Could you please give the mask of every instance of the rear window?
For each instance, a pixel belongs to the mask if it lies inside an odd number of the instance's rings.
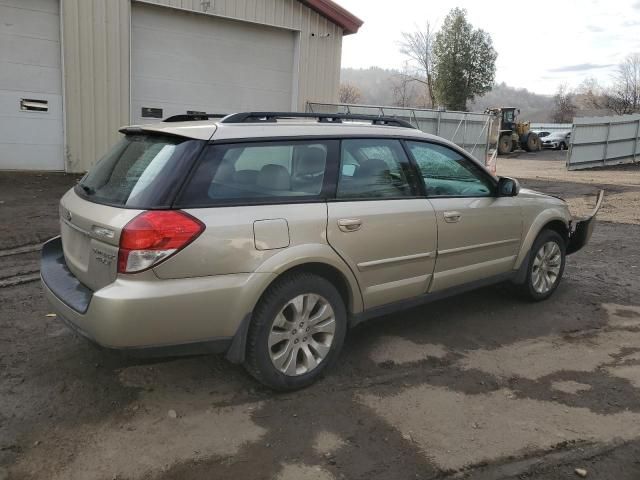
[[[76,192],[84,198],[93,202],[122,207],[146,209],[159,208],[168,208],[187,170],[203,146],[202,141],[181,138],[152,135],[129,135],[123,139],[91,169],[76,187]]]
[[[337,149],[337,141],[323,141],[298,141],[251,143],[239,143],[209,146],[177,202],[182,207],[201,207],[228,203],[260,203],[314,200],[319,198],[325,188],[325,172]]]

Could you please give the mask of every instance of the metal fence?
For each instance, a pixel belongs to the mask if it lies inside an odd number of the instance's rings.
[[[572,170],[636,162],[640,160],[640,114],[603,117],[587,117],[574,119],[571,137],[571,142],[567,158],[567,169]]]
[[[570,123],[531,123],[530,126],[531,130],[544,131],[554,132],[557,131],[567,131],[571,130],[573,125]]]
[[[424,132],[437,135],[453,142],[466,150],[483,163],[487,161],[491,139],[492,124],[493,116],[488,114],[469,112],[443,111],[426,109],[348,104],[340,104],[318,103],[308,102],[306,108],[308,113],[345,113],[392,116],[408,121]]]

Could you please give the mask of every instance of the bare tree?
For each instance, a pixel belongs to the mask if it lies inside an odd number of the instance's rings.
[[[576,102],[578,107],[588,109],[594,109],[598,110],[603,109],[608,109],[607,104],[607,100],[605,92],[603,88],[594,77],[588,77],[577,88]]]
[[[410,107],[415,106],[415,99],[416,95],[414,83],[414,80],[410,72],[409,66],[405,63],[402,71],[393,77],[392,82],[393,105],[401,107]]]
[[[618,114],[626,114],[640,112],[640,53],[635,53],[630,55],[619,65],[615,78],[614,84],[607,93],[607,106],[613,110]]]
[[[339,90],[339,102],[341,103],[354,104],[359,102],[361,98],[361,93],[359,89],[353,84],[346,83],[340,85]]]
[[[411,77],[412,80],[426,85],[427,92],[430,102],[430,106],[434,107],[436,103],[434,85],[434,59],[433,50],[435,38],[435,32],[430,23],[427,21],[424,27],[413,32],[403,32],[400,44],[400,51],[409,58],[416,71]]]
[[[573,93],[568,89],[567,85],[560,85],[557,90],[553,100],[554,102],[554,109],[552,113],[553,121],[559,123],[572,123],[577,109],[573,102]]]

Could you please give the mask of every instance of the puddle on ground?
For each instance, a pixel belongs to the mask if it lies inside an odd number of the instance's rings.
[[[370,357],[374,362],[378,363],[392,362],[396,364],[403,364],[421,361],[431,357],[440,359],[446,356],[448,352],[446,348],[442,345],[436,344],[418,344],[406,339],[400,337],[384,336],[376,340],[370,351]]]

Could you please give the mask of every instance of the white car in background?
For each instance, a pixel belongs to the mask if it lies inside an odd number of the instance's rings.
[[[549,131],[535,130],[533,131],[539,136],[537,137],[541,138],[541,139],[550,135],[550,133]]]
[[[542,138],[541,137],[542,147],[545,148],[549,148],[559,150],[567,150],[570,143],[570,139],[571,131],[555,131],[557,132],[552,132],[548,135]]]

